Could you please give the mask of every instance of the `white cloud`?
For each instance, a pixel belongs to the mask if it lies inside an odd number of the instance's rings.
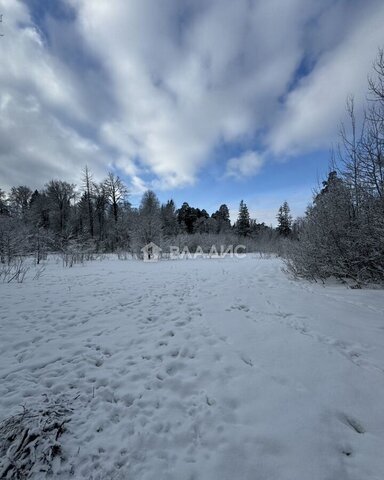
[[[262,156],[256,152],[250,151],[246,151],[240,156],[229,159],[227,163],[226,174],[227,176],[237,178],[239,179],[248,177],[253,176],[259,172],[264,162],[264,160]]]
[[[31,20],[27,7],[19,1],[3,0],[3,14],[2,30],[5,36],[1,37],[2,63],[0,71],[0,83],[2,92],[9,89],[14,89],[28,97],[33,96],[42,107],[59,110],[63,110],[69,115],[78,119],[83,119],[87,118],[87,113],[83,107],[79,89],[72,72],[58,59],[49,54],[42,36]]]
[[[345,117],[345,108],[347,96],[354,95],[356,99],[356,105],[361,111],[367,91],[367,77],[371,70],[373,60],[379,47],[383,46],[384,3],[374,3],[374,9],[371,4],[361,11],[359,20],[355,19],[353,27],[346,32],[343,39],[337,46],[321,55],[315,68],[307,77],[303,78],[295,89],[289,94],[268,135],[268,144],[271,151],[277,155],[301,152],[329,146],[331,141],[337,138],[338,127]]]
[[[128,158],[139,158],[159,179],[158,184],[166,187],[193,184],[199,171],[209,160],[212,149],[220,142],[244,140],[251,137],[276,108],[279,95],[284,92],[300,60],[300,28],[305,20],[305,13],[314,9],[305,7],[300,1],[291,2],[273,1],[268,9],[263,2],[237,1],[181,2],[177,4],[169,1],[160,4],[143,0],[127,3],[121,0],[111,0],[106,7],[89,0],[72,3],[78,10],[77,28],[84,41],[109,73],[114,91],[120,107],[119,116],[102,124],[103,140]],[[186,8],[190,10],[184,23],[179,20]]]
[[[371,62],[382,39],[384,6],[380,0],[323,0],[269,0],[188,0],[155,2],[151,0],[111,0],[104,2],[89,0],[65,0],[75,11],[74,20],[45,19],[51,40],[47,40],[32,23],[27,2],[3,0],[2,67],[0,71],[0,106],[3,110],[1,118],[0,173],[4,187],[21,182],[18,172],[28,171],[37,183],[59,175],[71,176],[87,162],[98,177],[114,165],[131,179],[133,191],[140,191],[148,184],[142,178],[155,178],[149,185],[164,189],[195,184],[199,174],[211,160],[214,149],[222,144],[234,142],[247,152],[228,162],[227,172],[231,177],[257,174],[263,162],[274,155],[278,156],[328,146],[343,114],[347,94],[364,92]],[[315,66],[301,79],[306,61]],[[256,138],[258,154],[249,152]]]
[[[8,189],[12,186],[26,184],[34,188],[41,188],[50,178],[59,177],[69,181],[77,181],[85,164],[91,165],[96,178],[101,178],[109,159],[98,143],[81,135],[75,125],[79,123],[89,123],[89,112],[85,107],[79,81],[74,73],[59,60],[50,54],[40,32],[33,26],[27,7],[18,1],[3,0],[3,21],[2,25],[4,36],[0,38],[2,50],[2,66],[0,72],[0,176],[2,183],[1,187]]]
[[[87,164],[92,166],[92,170],[96,178],[101,178],[106,162],[106,158],[98,145],[82,137],[75,131],[58,122],[56,118],[48,114],[33,96],[19,96],[15,92],[10,93],[0,93],[0,176],[4,182],[1,188],[25,184],[33,188],[41,188],[49,179],[58,177],[71,182],[77,181],[81,175],[82,168]]]

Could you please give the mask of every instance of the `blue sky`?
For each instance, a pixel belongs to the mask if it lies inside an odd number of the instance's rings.
[[[378,48],[384,46],[384,3],[380,0],[269,0],[162,0],[111,0],[107,1],[81,0],[0,0],[2,22],[0,82],[0,188],[7,190],[12,186],[23,184],[40,188],[51,178],[60,178],[80,185],[82,168],[87,164],[98,182],[112,169],[128,183],[132,204],[137,205],[144,189],[155,189],[161,201],[171,198],[179,205],[184,201],[211,212],[227,202],[234,218],[241,198],[246,201],[253,217],[272,224],[279,205],[287,199],[294,215],[301,215],[310,201],[313,189],[327,172],[331,147],[337,143],[338,126],[345,118],[345,103],[348,95],[354,94],[359,116],[366,94],[367,77]]]

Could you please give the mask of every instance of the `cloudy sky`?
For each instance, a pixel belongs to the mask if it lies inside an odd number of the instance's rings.
[[[287,199],[294,214],[301,214],[310,200],[312,189],[327,171],[330,149],[337,140],[338,125],[345,117],[345,102],[348,95],[354,94],[357,104],[365,99],[367,78],[378,48],[384,46],[384,0],[0,0],[0,53],[0,188],[8,190],[13,185],[27,184],[32,188],[40,188],[50,179],[59,178],[79,184],[83,167],[87,164],[98,181],[110,170],[117,172],[129,185],[132,203],[136,204],[141,193],[148,188],[154,189],[162,200],[173,197],[178,205],[185,200],[192,205],[212,211],[225,201],[234,211],[242,198],[259,221],[272,222],[278,206]]]

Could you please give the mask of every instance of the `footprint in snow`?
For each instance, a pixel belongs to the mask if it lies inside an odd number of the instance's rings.
[[[249,312],[250,310],[250,309],[247,305],[241,304],[235,304],[237,305],[232,305],[229,309],[225,309],[227,310],[225,311],[238,310],[246,312]]]
[[[251,359],[247,356],[243,354],[241,355],[240,356],[241,360],[246,364],[249,366],[253,367],[253,363],[252,359]]]
[[[339,420],[347,426],[349,427],[357,433],[360,434],[364,434],[366,431],[359,420],[346,414],[343,413],[339,415]]]

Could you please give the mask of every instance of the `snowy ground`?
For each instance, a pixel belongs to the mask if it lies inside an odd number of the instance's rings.
[[[280,260],[249,258],[244,259],[164,261],[155,264],[111,259],[66,269],[51,263],[39,279],[19,284],[0,284],[0,420],[20,411],[22,407],[42,402],[46,393],[50,399],[68,398],[74,409],[67,431],[62,438],[66,460],[56,467],[55,478],[158,480],[367,480],[384,479],[384,292],[379,290],[349,290],[341,286],[324,286],[292,281],[282,272]]]

